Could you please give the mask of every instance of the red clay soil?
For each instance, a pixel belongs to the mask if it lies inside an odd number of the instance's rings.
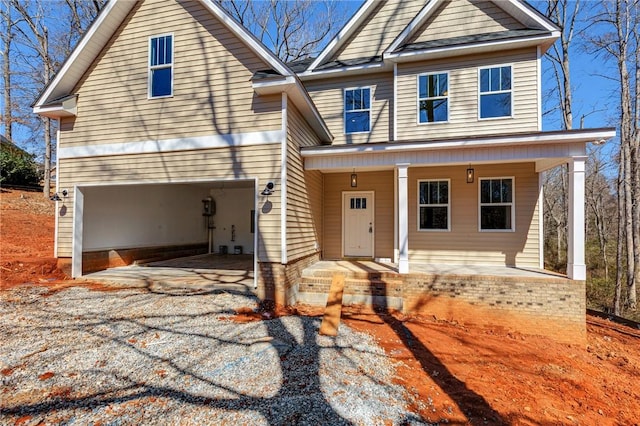
[[[566,345],[544,337],[509,332],[506,327],[488,328],[465,324],[439,321],[425,317],[406,317],[398,313],[377,312],[356,307],[343,307],[341,320],[349,326],[372,335],[398,364],[396,382],[406,388],[415,398],[414,411],[429,421],[453,424],[490,425],[501,424],[530,425],[640,425],[640,330],[620,325],[592,316],[587,317],[587,345]],[[68,280],[56,269],[53,254],[53,215],[54,203],[42,200],[42,194],[11,191],[0,194],[0,289],[27,283],[44,285],[55,291],[74,285],[90,286],[95,290],[108,289],[103,286]],[[322,316],[323,308],[300,307],[295,308],[241,309],[232,319],[239,321],[258,321],[291,314]]]

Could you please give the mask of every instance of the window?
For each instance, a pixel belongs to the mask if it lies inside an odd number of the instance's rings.
[[[345,123],[345,133],[351,133],[370,132],[370,105],[371,101],[370,96],[370,88],[366,88],[346,89],[344,93],[345,111],[344,115]]]
[[[480,179],[480,230],[514,230],[514,211],[513,178],[490,178],[488,179]]]
[[[418,75],[418,117],[419,123],[447,122],[448,118],[448,74],[443,73],[437,74]]]
[[[479,70],[480,90],[480,119],[489,118],[510,117],[512,114],[512,75],[511,66],[501,66],[503,67],[485,68]]]
[[[427,180],[425,181],[419,181],[419,230],[449,230],[449,191],[450,185],[448,180]]]
[[[359,198],[351,198],[350,201],[350,209],[366,209],[367,207],[367,198],[361,198],[357,197]]]
[[[152,98],[172,96],[173,88],[173,35],[163,35],[150,37],[149,50],[149,97]]]

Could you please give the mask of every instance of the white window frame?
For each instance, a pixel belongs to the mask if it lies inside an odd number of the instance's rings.
[[[173,97],[174,81],[175,48],[174,50],[175,38],[174,33],[164,33],[162,34],[156,34],[149,37],[148,42],[148,56],[147,60],[148,70],[148,99],[159,99]],[[169,64],[165,64],[152,66],[151,63],[152,41],[159,38],[171,36],[171,61]],[[161,96],[152,96],[152,74],[154,70],[161,69],[171,68],[171,87],[170,94]]]
[[[515,199],[516,201],[516,182],[514,176],[498,176],[496,177],[482,177],[478,178],[478,228],[479,232],[515,232],[516,230],[515,214],[516,206]],[[509,179],[512,181],[512,198],[511,202],[505,203],[482,203],[481,190],[482,185],[480,184],[485,180],[498,180],[498,179],[502,180]],[[482,206],[511,206],[511,229],[482,229]]]
[[[417,185],[417,224],[416,222],[418,232],[450,232],[452,227],[451,224],[451,180],[448,178],[434,178],[432,179],[419,179]],[[420,189],[421,183],[430,182],[443,182],[443,181],[447,182],[448,196],[448,204],[421,204],[420,199],[421,193]],[[447,207],[447,229],[430,229],[426,228],[424,229],[420,227],[420,209],[423,207]]]
[[[372,105],[373,107],[372,99],[372,95],[373,91],[372,86],[359,86],[357,87],[350,87],[344,88],[343,93],[343,130],[345,135],[364,134],[371,133],[372,129]],[[346,106],[346,95],[347,91],[360,90],[369,89],[369,109],[351,110],[348,112],[362,112],[367,111],[369,114],[369,131],[347,132],[346,119],[347,111]]]
[[[429,72],[418,74],[416,77],[416,107],[417,105],[416,114],[416,121],[418,125],[433,125],[444,124],[449,123],[450,113],[449,107],[450,105],[450,89],[449,85],[450,79],[450,71],[435,71],[433,72]],[[425,100],[438,100],[441,99],[447,99],[447,120],[443,121],[429,122],[420,122],[420,101]],[[447,96],[442,96],[434,97],[420,98],[420,77],[425,76],[436,75],[440,74],[445,74],[447,77]]]
[[[478,68],[477,75],[477,87],[478,91],[477,96],[477,107],[478,109],[477,114],[478,120],[482,121],[489,120],[498,120],[512,118],[514,117],[514,66],[510,63],[480,67]],[[481,71],[483,70],[497,68],[502,68],[505,67],[510,67],[511,73],[511,90],[503,90],[483,92],[481,90]],[[510,93],[510,110],[511,114],[503,116],[482,118],[481,115],[481,99],[482,95],[502,94],[505,93]]]

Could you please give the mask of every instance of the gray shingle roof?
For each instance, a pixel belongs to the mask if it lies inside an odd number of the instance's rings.
[[[511,30],[496,32],[464,36],[413,43],[406,44],[397,49],[394,53],[399,53],[413,51],[418,51],[444,47],[456,46],[495,41],[499,41],[520,38],[525,38],[546,35],[551,35],[550,31],[537,29],[518,29],[516,30]]]

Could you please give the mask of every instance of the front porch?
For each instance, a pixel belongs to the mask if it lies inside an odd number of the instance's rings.
[[[585,283],[544,270],[480,265],[454,265],[411,263],[409,273],[399,274],[397,264],[363,260],[320,261],[303,270],[301,279],[293,290],[293,299],[298,303],[321,306],[326,304],[332,277],[336,274],[343,274],[345,278],[343,305],[364,305],[395,309],[407,314],[429,315],[437,319],[498,327],[529,334],[542,334],[571,343],[580,343],[585,337]]]

